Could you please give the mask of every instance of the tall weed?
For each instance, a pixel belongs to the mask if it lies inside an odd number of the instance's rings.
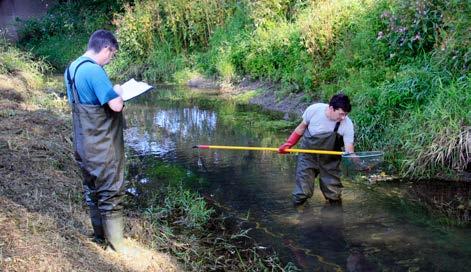
[[[125,1],[104,0],[102,1],[66,1],[62,3],[54,5],[48,10],[46,16],[25,20],[19,20],[19,45],[23,48],[32,51],[35,55],[43,57],[57,69],[61,71],[76,57],[86,48],[86,44],[90,35],[97,29],[110,29],[112,14],[119,11]]]
[[[21,50],[2,39],[0,39],[0,74],[9,75],[14,75],[22,77],[26,82],[28,86],[34,89],[44,88],[45,80],[44,74],[50,72],[51,68],[46,62],[39,60],[35,60],[30,52]]]

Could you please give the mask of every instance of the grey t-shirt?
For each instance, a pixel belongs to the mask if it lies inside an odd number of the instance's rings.
[[[302,118],[305,123],[308,124],[308,129],[311,135],[314,135],[326,132],[333,132],[335,128],[336,122],[331,120],[326,116],[325,112],[329,104],[320,103],[316,103],[308,107],[303,114]],[[347,116],[342,122],[341,120],[337,133],[343,136],[344,144],[353,144],[354,140],[354,128],[351,119]]]

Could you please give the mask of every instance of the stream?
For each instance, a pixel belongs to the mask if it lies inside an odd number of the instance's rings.
[[[214,200],[228,213],[244,221],[249,235],[261,245],[273,248],[284,262],[292,262],[303,271],[469,271],[471,264],[471,233],[470,228],[446,227],[409,217],[408,208],[390,192],[406,190],[413,185],[403,182],[367,184],[348,180],[344,180],[343,203],[340,207],[327,204],[316,182],[314,195],[302,208],[294,208],[291,202],[291,193],[294,183],[296,155],[280,155],[269,151],[199,150],[192,148],[196,144],[278,147],[290,132],[274,132],[255,125],[238,121],[231,117],[235,114],[252,114],[229,103],[221,107],[212,107],[197,101],[180,103],[165,98],[174,94],[178,96],[186,93],[199,91],[180,88],[159,87],[153,91],[145,94],[127,103],[125,111],[127,126],[125,133],[126,148],[141,156],[181,166],[204,178],[206,182],[194,185],[194,189]],[[205,91],[201,95],[209,98],[219,95],[217,91]],[[469,194],[470,186],[466,186],[464,190]]]

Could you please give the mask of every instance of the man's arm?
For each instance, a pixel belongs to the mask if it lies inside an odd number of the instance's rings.
[[[294,131],[295,132],[299,135],[303,136],[302,135],[304,134],[306,127],[307,129],[308,124],[306,124],[303,120],[296,128]]]
[[[113,88],[115,92],[119,95],[118,97],[113,99],[108,102],[109,107],[114,111],[117,112],[121,112],[124,106],[124,102],[121,96],[122,94],[122,87],[119,85],[115,85]]]
[[[289,153],[284,150],[289,149],[293,146],[297,144],[297,143],[304,133],[304,132],[308,125],[303,121],[296,127],[296,128],[286,141],[286,142],[279,147],[278,152],[282,154],[284,154]]]

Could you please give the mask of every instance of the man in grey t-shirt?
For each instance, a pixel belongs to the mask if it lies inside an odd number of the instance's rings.
[[[348,96],[341,94],[337,94],[332,97],[329,104],[319,103],[314,104],[308,107],[303,114],[303,120],[296,128],[284,144],[279,147],[279,152],[283,154],[288,152],[284,150],[291,148],[302,138],[301,144],[301,148],[306,149],[341,151],[343,146],[346,153],[354,153],[354,132],[353,123],[347,115],[351,110],[351,105]],[[299,153],[296,168],[296,185],[292,194],[294,204],[299,205],[305,202],[308,198],[312,197],[313,191],[313,181],[318,175],[320,178],[320,188],[325,198],[331,203],[341,203],[341,188],[343,187],[340,180],[340,166],[341,156],[335,155],[326,155]]]

